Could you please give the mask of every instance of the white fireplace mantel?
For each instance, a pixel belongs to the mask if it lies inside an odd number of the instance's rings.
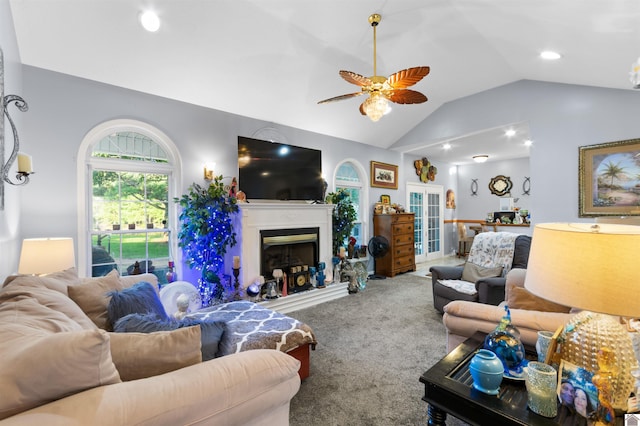
[[[240,211],[239,219],[242,223],[235,228],[240,230],[237,240],[241,247],[241,282],[246,286],[255,281],[260,275],[260,255],[261,245],[260,230],[266,230],[304,228],[319,227],[319,260],[327,265],[326,273],[331,273],[332,241],[332,216],[333,204],[313,204],[289,202],[253,202],[249,203],[239,203]]]

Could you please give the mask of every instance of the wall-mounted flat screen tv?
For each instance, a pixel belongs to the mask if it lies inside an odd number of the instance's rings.
[[[293,200],[322,201],[324,196],[321,157],[321,151],[313,149],[286,144],[238,136],[238,164],[239,168],[238,187],[245,193],[248,200]]]

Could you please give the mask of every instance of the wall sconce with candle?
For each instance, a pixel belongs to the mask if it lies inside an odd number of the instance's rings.
[[[31,157],[25,154],[18,153],[19,145],[19,137],[15,125],[8,112],[8,106],[13,102],[20,111],[25,112],[28,110],[28,105],[22,98],[16,95],[4,95],[4,66],[2,50],[0,48],[0,178],[0,210],[4,210],[4,182],[13,185],[23,185],[29,182],[29,175],[33,173]],[[11,126],[13,137],[13,148],[7,161],[5,162],[4,123],[4,116],[6,116]],[[9,170],[17,158],[18,162],[18,170],[16,176],[17,182],[12,181],[9,176]]]
[[[214,170],[216,163],[206,163],[204,166],[204,179],[210,181],[214,179]]]

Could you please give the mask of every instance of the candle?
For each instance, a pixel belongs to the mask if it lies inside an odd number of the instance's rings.
[[[18,153],[18,172],[28,173],[32,173],[32,157],[29,155],[21,153]]]
[[[345,247],[340,247],[339,256],[340,258],[344,258],[345,256]]]
[[[240,267],[240,257],[238,256],[233,256],[233,268],[235,269],[239,269]]]

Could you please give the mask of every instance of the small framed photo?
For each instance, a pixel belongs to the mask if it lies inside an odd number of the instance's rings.
[[[380,202],[376,202],[374,208],[374,213],[377,214],[383,214],[384,209],[384,205]]]
[[[375,187],[393,189],[398,189],[398,166],[374,161],[371,161],[370,172],[371,186]]]
[[[587,419],[591,419],[597,411],[598,407],[598,392],[596,387],[592,381],[594,374],[569,362],[562,360],[559,368],[557,393],[559,402],[557,419],[566,419],[571,418],[574,420],[569,424],[588,424]]]
[[[388,205],[391,203],[391,199],[389,195],[381,195],[380,198],[380,202],[383,204]]]

